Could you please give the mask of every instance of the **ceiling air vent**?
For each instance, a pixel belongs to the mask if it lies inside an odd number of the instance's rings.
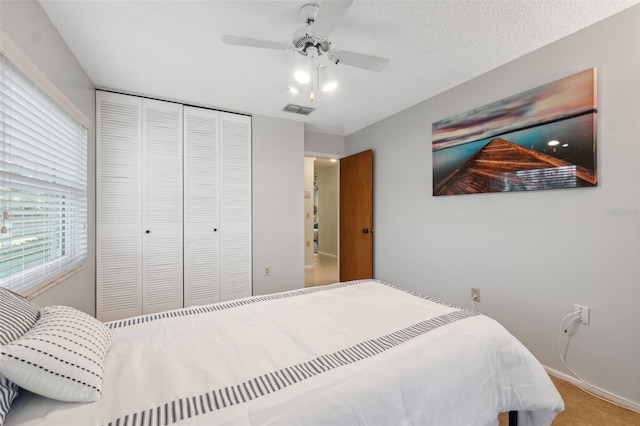
[[[289,104],[285,106],[283,110],[287,112],[303,115],[308,115],[314,111],[315,109],[313,108],[301,106],[299,105]]]

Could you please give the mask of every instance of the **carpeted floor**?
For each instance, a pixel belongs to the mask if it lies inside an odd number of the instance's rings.
[[[621,426],[640,425],[640,414],[614,405],[592,396],[584,392],[569,382],[550,376],[562,397],[565,403],[565,411],[559,413],[553,422],[551,426]],[[508,419],[506,414],[500,414],[500,426],[504,426],[508,425]]]

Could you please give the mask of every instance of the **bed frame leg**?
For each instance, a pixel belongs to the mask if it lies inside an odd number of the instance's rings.
[[[518,424],[518,412],[516,411],[510,411],[508,414],[508,422],[509,426],[517,426]]]

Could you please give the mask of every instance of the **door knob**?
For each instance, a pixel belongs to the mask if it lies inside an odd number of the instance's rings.
[[[366,234],[368,234],[370,232],[368,228],[364,228],[362,232]]]
[[[148,234],[151,232],[150,230],[146,230],[145,233]]]

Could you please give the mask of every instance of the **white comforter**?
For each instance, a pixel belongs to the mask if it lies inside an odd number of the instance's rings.
[[[114,336],[106,365],[103,395],[97,402],[84,404],[58,402],[23,392],[6,418],[5,425],[154,425],[158,424],[237,425],[475,425],[496,425],[498,412],[520,410],[519,424],[549,425],[564,404],[540,363],[512,336],[491,318],[430,300],[375,281],[362,281],[302,290],[156,314],[110,323]]]

